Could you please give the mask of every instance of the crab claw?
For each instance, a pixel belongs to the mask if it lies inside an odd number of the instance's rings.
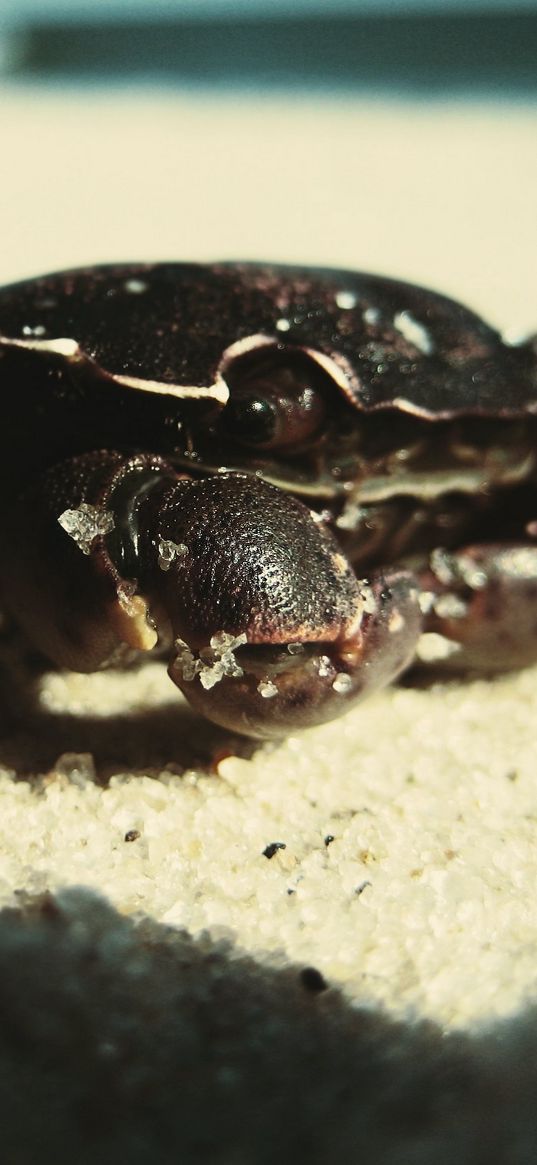
[[[256,737],[271,737],[339,716],[345,707],[395,677],[412,659],[421,624],[417,590],[410,575],[400,572],[359,582],[335,540],[316,513],[272,485],[251,476],[231,473],[196,480],[164,479],[146,494],[138,513],[138,578],[161,627],[168,620],[175,645],[168,673],[194,707],[211,720],[237,732]]]
[[[277,737],[295,729],[329,720],[373,689],[387,684],[411,662],[422,625],[415,577],[401,570],[359,581],[337,543],[316,512],[277,488],[251,475],[224,473],[199,479],[179,475],[164,459],[144,453],[127,459],[121,452],[99,451],[58,464],[12,506],[4,524],[6,570],[0,569],[3,599],[43,652],[61,666],[84,672],[116,664],[133,653],[173,648],[169,674],[194,707],[210,719],[234,731],[256,737]]]

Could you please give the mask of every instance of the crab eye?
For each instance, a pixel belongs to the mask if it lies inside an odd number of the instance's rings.
[[[322,390],[315,384],[312,369],[276,366],[256,372],[251,371],[230,385],[231,393],[229,402],[222,415],[222,423],[228,436],[243,445],[267,449],[278,449],[290,446],[300,447],[318,433],[325,415],[325,405]]]
[[[231,399],[226,412],[226,428],[238,440],[250,444],[263,445],[273,440],[278,424],[278,412],[277,403],[258,393],[254,387],[250,390],[239,392]]]

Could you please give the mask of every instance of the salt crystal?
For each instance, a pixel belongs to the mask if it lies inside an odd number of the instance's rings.
[[[422,614],[426,615],[430,613],[434,606],[435,602],[435,596],[434,592],[428,591],[419,592],[418,599],[419,607]]]
[[[134,278],[130,278],[125,281],[123,286],[128,293],[135,294],[140,294],[144,292],[148,289],[148,283],[142,280]]]
[[[518,547],[514,546],[509,548],[502,556],[501,565],[502,573],[514,578],[526,578],[533,579],[535,572],[535,548],[532,546],[524,546]],[[532,528],[537,524],[532,522],[528,525],[527,529],[530,536],[535,537],[537,532]]]
[[[31,326],[24,326],[22,330],[23,335],[27,336],[42,337],[46,334],[46,328],[42,325],[37,325],[33,327]]]
[[[181,671],[183,680],[187,682],[194,680],[197,675],[204,690],[209,690],[225,677],[238,678],[244,674],[243,670],[238,664],[233,652],[248,641],[245,633],[235,635],[221,630],[211,637],[209,645],[200,649],[197,659],[188,644],[179,638],[174,642],[178,652],[173,664],[174,669]]]
[[[352,686],[352,677],[346,673],[337,673],[332,684],[332,688],[339,693],[344,693],[350,690]]]
[[[364,521],[368,513],[367,509],[363,506],[348,498],[345,504],[340,515],[336,518],[336,527],[343,529],[354,530]]]
[[[58,518],[59,524],[76,543],[84,554],[89,555],[95,538],[111,532],[114,528],[114,518],[111,512],[100,506],[95,506],[82,502],[77,509],[66,509]]]
[[[452,583],[456,578],[456,573],[454,559],[444,548],[435,548],[431,553],[429,561],[431,570],[441,583],[448,584]]]
[[[53,770],[56,775],[65,777],[74,785],[84,789],[89,784],[94,784],[96,779],[96,770],[93,755],[89,753],[66,752],[60,755],[54,765]]]
[[[395,315],[393,322],[395,327],[409,343],[413,345],[426,355],[430,355],[434,349],[434,345],[429,332],[427,328],[413,317],[409,311],[401,311]]]
[[[176,560],[185,556],[188,554],[188,547],[182,543],[177,543],[171,540],[163,539],[159,540],[158,555],[158,564],[161,570],[165,572],[169,570],[171,566]]]
[[[375,326],[379,324],[380,320],[380,312],[378,308],[373,307],[369,307],[364,310],[363,315],[363,320],[366,325]]]
[[[375,614],[377,609],[377,602],[372,588],[365,582],[360,582],[360,596],[362,600],[364,611],[368,614]]]
[[[188,644],[181,639],[176,639],[175,646],[177,650],[177,654],[173,662],[174,669],[181,671],[183,680],[189,682],[193,680],[199,669],[200,660],[196,660]]]
[[[205,690],[209,690],[219,682],[225,675],[225,669],[224,662],[220,660],[211,665],[205,665],[200,669],[199,674],[200,682]]]
[[[425,663],[431,663],[440,662],[455,654],[461,650],[461,645],[443,636],[433,632],[425,632],[420,637],[416,649],[416,655],[419,660]]]
[[[439,596],[434,603],[434,610],[436,615],[440,618],[444,618],[453,619],[462,618],[467,614],[468,608],[466,603],[456,595],[450,593]]]
[[[263,698],[269,699],[277,695],[278,690],[275,684],[269,680],[261,681],[257,686],[257,690]]]
[[[245,633],[241,633],[236,636],[223,630],[214,634],[210,640],[210,647],[215,651],[233,651],[238,647],[247,643],[247,637]]]
[[[479,590],[484,588],[487,584],[487,576],[485,571],[471,558],[467,556],[459,556],[458,563],[461,578],[468,587],[473,590]]]
[[[397,610],[394,610],[390,617],[388,625],[388,630],[390,634],[398,633],[404,628],[405,620],[401,612]]]
[[[341,309],[346,310],[350,310],[356,306],[357,300],[357,296],[354,292],[347,290],[341,290],[336,294],[335,299],[336,305]]]

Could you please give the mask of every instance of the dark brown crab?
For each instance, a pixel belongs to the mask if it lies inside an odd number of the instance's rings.
[[[52,275],[6,288],[0,295],[0,369],[3,397],[0,476],[1,586],[3,600],[42,650],[60,665],[85,671],[116,663],[127,652],[171,648],[170,675],[196,708],[217,722],[251,736],[271,736],[336,716],[367,691],[388,682],[413,660],[422,631],[440,633],[450,665],[490,668],[520,666],[537,658],[537,551],[532,544],[537,514],[537,359],[531,342],[513,348],[465,308],[431,292],[391,280],[352,273],[242,264],[110,266]]]

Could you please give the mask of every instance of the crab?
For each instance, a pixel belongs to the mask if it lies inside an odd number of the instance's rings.
[[[396,280],[345,271],[237,263],[199,264],[164,263],[111,265],[58,273],[12,285],[0,292],[0,370],[5,415],[0,440],[0,592],[3,603],[42,652],[60,667],[91,672],[149,652],[169,655],[169,675],[198,712],[229,730],[255,737],[274,737],[336,717],[369,692],[391,681],[420,657],[458,670],[519,668],[537,659],[537,345],[531,339],[511,346],[472,312],[443,296]]]

